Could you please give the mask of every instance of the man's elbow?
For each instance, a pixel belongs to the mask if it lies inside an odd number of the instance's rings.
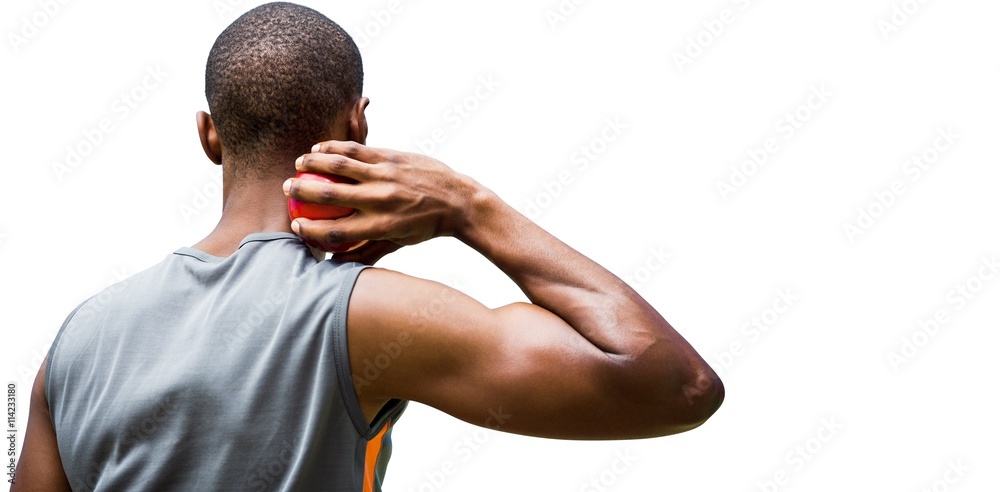
[[[685,381],[658,409],[659,420],[656,431],[657,435],[670,435],[688,431],[698,427],[705,423],[721,406],[725,397],[725,389],[721,380],[713,370],[707,367],[696,372]]]
[[[680,373],[664,374],[662,370],[645,372],[632,370],[632,382],[642,381],[639,385],[622,384],[618,388],[630,388],[619,401],[628,403],[628,410],[620,409],[632,415],[627,421],[633,424],[629,433],[630,437],[658,437],[682,433],[696,428],[704,424],[721,406],[725,397],[725,388],[720,378],[711,368],[706,365]]]
[[[650,350],[647,357],[635,359],[644,366],[637,372],[644,375],[643,380],[654,385],[653,392],[645,394],[659,395],[654,400],[657,407],[654,411],[658,416],[660,430],[669,434],[679,433],[699,427],[718,411],[725,399],[725,388],[721,379],[711,366],[694,353],[682,358],[671,350]]]
[[[706,367],[698,372],[695,377],[682,387],[683,404],[690,406],[690,411],[687,424],[694,428],[699,426],[706,422],[721,406],[725,397],[725,390],[724,385],[716,373],[711,369]]]

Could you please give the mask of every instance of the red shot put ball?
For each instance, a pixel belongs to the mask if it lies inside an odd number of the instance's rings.
[[[300,217],[313,220],[334,220],[349,216],[354,213],[355,209],[344,207],[320,204],[302,201],[292,198],[288,198],[289,218],[293,220]],[[321,242],[303,238],[306,243],[322,250],[335,253],[344,253],[356,250],[367,244],[368,240],[342,243],[335,243]],[[298,179],[312,180],[330,183],[357,183],[354,180],[336,175],[307,172],[300,172],[294,177]]]

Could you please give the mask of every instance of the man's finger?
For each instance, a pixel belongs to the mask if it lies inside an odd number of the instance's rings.
[[[288,197],[307,202],[351,208],[362,208],[378,200],[378,199],[354,184],[340,183],[329,183],[313,180],[290,178],[284,183],[283,188]]]
[[[372,266],[382,258],[391,253],[403,247],[403,246],[391,241],[380,240],[372,242],[354,251],[343,253],[335,253],[334,256],[338,261],[351,262],[357,262]]]
[[[385,161],[387,156],[394,152],[390,150],[370,147],[351,141],[342,141],[332,140],[319,143],[312,148],[312,152],[317,153],[337,154],[360,161],[370,163],[376,163]]]
[[[295,219],[292,223],[292,230],[301,237],[325,243],[332,243],[336,244],[366,240],[380,240],[385,239],[385,228],[374,218],[357,212],[350,216],[333,220],[312,220],[301,218]]]
[[[315,153],[301,155],[295,162],[296,170],[302,172],[312,172],[338,175],[360,181],[366,181],[372,179],[372,164],[362,162],[340,154]]]

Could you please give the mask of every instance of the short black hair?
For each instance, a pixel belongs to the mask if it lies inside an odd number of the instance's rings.
[[[262,168],[264,161],[307,153],[313,144],[329,139],[332,126],[338,116],[362,95],[363,69],[360,51],[350,35],[335,22],[313,9],[286,2],[274,2],[258,6],[239,17],[220,34],[210,51],[206,68],[206,97],[221,143],[241,164],[235,171],[237,176],[253,174],[260,178],[275,171]],[[289,170],[295,169],[291,160]]]

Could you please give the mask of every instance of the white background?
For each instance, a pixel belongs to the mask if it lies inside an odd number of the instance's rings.
[[[365,60],[371,145],[413,151],[440,126],[447,139],[426,152],[484,183],[551,232],[631,282],[714,366],[726,383],[727,401],[709,423],[687,434],[643,441],[583,442],[543,440],[481,430],[414,403],[397,427],[386,491],[639,490],[731,491],[996,490],[999,483],[995,389],[999,282],[983,264],[1000,252],[997,154],[1000,3],[985,1],[901,0],[656,2],[593,0],[479,2],[402,0],[391,13],[388,2],[307,2],[355,33]],[[208,233],[219,217],[218,170],[201,154],[193,114],[204,108],[204,63],[216,35],[256,2],[67,2],[49,16],[36,1],[15,0],[0,6],[2,88],[0,228],[0,378],[20,384],[22,423],[26,418],[30,380],[63,319],[79,302],[110,283],[153,265],[179,246],[192,244]],[[380,266],[449,283],[493,307],[523,298],[514,286],[479,255],[451,239],[438,239],[388,256]],[[771,137],[778,148],[760,166],[744,162]],[[84,135],[106,117],[113,126],[91,150]],[[948,321],[928,336],[918,325],[939,311]],[[90,152],[65,173],[68,146]],[[140,89],[148,69],[167,74],[154,88]],[[746,171],[731,194],[718,191],[742,165]],[[792,293],[792,307],[772,312],[779,290]],[[500,86],[476,99],[476,87],[490,77]],[[447,112],[456,104],[474,107],[458,122]],[[140,100],[126,114],[121,96],[134,91]],[[625,126],[620,135],[603,129],[616,119]],[[595,159],[581,162],[580,146],[592,148]],[[793,134],[782,121],[790,112],[797,123]],[[886,196],[897,179],[906,191]],[[814,89],[831,94],[823,100],[809,97]],[[953,143],[937,139],[951,129]],[[903,3],[912,14],[893,14]]]

